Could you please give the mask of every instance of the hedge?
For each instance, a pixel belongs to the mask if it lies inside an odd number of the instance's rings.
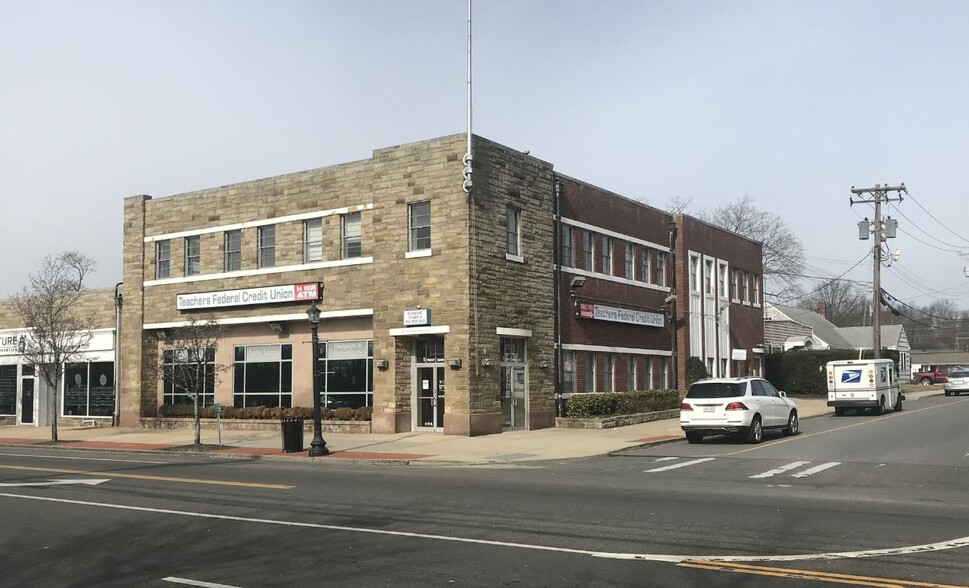
[[[299,417],[309,420],[313,415],[313,407],[244,407],[222,406],[221,418],[236,419],[277,420],[289,417]],[[372,407],[349,408],[343,407],[335,409],[322,408],[320,417],[324,420],[359,421],[370,421],[372,414]],[[158,409],[158,417],[168,417],[189,418],[194,417],[194,407],[190,404],[179,404],[177,405],[161,405]],[[213,408],[209,406],[199,407],[201,418],[211,419],[216,417]]]
[[[566,400],[565,412],[567,417],[589,417],[613,415],[630,414],[668,410],[679,408],[681,402],[679,392],[671,389],[656,389],[658,390],[603,393],[582,393],[574,394]]]
[[[858,351],[829,349],[830,350],[800,350],[769,354],[764,357],[765,378],[777,388],[791,394],[806,395],[827,393],[826,375],[823,369],[828,361],[859,359]],[[883,349],[880,357],[893,359],[898,364],[899,355],[897,351]],[[865,350],[862,358],[869,359],[873,357],[872,350]]]

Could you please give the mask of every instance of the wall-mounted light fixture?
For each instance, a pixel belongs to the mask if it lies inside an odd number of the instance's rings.
[[[284,327],[283,323],[279,322],[269,322],[268,325],[271,332],[275,333],[280,334],[284,332]]]
[[[541,360],[540,362],[539,360],[539,367],[542,369],[548,369],[550,365],[549,361],[545,360]]]
[[[485,358],[481,360],[481,365],[485,367],[490,367],[495,365],[495,360],[490,358]]]
[[[375,360],[375,366],[379,369],[384,370],[388,368],[389,364],[388,360],[384,359],[378,359],[380,360]]]
[[[462,364],[462,359],[460,358],[451,358],[448,360],[448,364],[452,369],[457,369],[461,368]]]
[[[586,279],[584,276],[572,276],[570,283],[570,288],[574,290],[580,288],[585,285]]]

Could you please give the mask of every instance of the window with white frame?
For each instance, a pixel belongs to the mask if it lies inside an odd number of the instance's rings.
[[[700,261],[698,256],[691,255],[689,260],[690,268],[689,281],[690,279],[690,291],[695,292],[700,292]]]
[[[362,255],[361,226],[361,212],[355,212],[342,215],[341,220],[341,258],[346,259],[359,257]]]
[[[718,297],[722,299],[726,299],[728,294],[729,286],[729,277],[727,264],[724,262],[720,262],[718,266],[719,270],[718,277]]]
[[[739,270],[735,268],[731,268],[730,272],[731,290],[731,298],[734,300],[740,300],[740,275]]]
[[[583,229],[582,234],[582,269],[589,271],[594,271],[593,261],[594,257],[594,233]]]
[[[656,251],[656,267],[654,283],[661,286],[667,286],[667,281],[666,272],[668,253]]]
[[[761,289],[760,291],[761,276],[758,274],[753,274],[752,278],[753,286],[753,304],[757,305],[761,305]]]
[[[258,267],[263,268],[274,267],[275,263],[275,238],[276,233],[275,229],[275,225],[265,225],[258,228],[258,249],[257,253]]]
[[[234,347],[233,400],[235,407],[259,406],[270,407],[292,407],[292,344],[282,344],[280,345],[261,345],[239,346]]]
[[[634,278],[635,246],[631,243],[626,243],[624,264],[625,268],[625,278],[632,280]]]
[[[573,267],[574,263],[573,256],[574,228],[567,225],[561,225],[561,258],[560,262],[563,267]]]
[[[228,272],[241,270],[241,261],[242,257],[241,250],[241,230],[233,230],[225,231],[224,236],[224,270]]]
[[[615,392],[615,354],[609,353],[605,355],[604,384],[604,392]]]
[[[521,257],[521,210],[512,206],[506,206],[505,226],[506,232],[506,254],[517,257]]]
[[[430,205],[429,201],[408,204],[409,237],[408,244],[408,251],[430,250],[431,246],[431,228]]]
[[[162,405],[194,404],[193,394],[199,394],[199,406],[211,406],[214,402],[215,376],[215,347],[209,347],[204,351],[171,348],[162,350],[162,372],[163,378]]]
[[[156,241],[156,279],[170,278],[171,258],[171,244],[169,240]]]
[[[637,357],[631,354],[626,356],[627,362],[627,391],[638,390],[637,371]]]
[[[601,259],[602,269],[602,273],[609,275],[613,275],[613,244],[611,238],[603,235],[601,238],[602,240]]]
[[[711,295],[715,293],[715,289],[714,262],[712,259],[706,259],[704,265],[704,292]]]
[[[200,257],[201,253],[200,246],[200,235],[186,237],[184,241],[184,276],[200,275]]]
[[[640,281],[647,283],[650,283],[652,279],[651,272],[651,266],[650,262],[651,250],[646,247],[640,247]]]
[[[644,359],[644,381],[645,389],[650,390],[654,389],[655,384],[653,377],[653,360],[652,356],[646,356]]]
[[[583,392],[590,393],[595,392],[596,388],[595,384],[596,380],[596,354],[593,352],[585,352],[584,379],[584,388]]]
[[[575,392],[575,362],[576,360],[574,351],[562,351],[562,392],[566,394],[570,394]]]
[[[315,218],[303,221],[303,259],[304,263],[323,261],[323,218]]]
[[[670,363],[669,358],[664,356],[660,358],[661,360],[661,375],[662,387],[665,389],[669,389],[671,386],[670,373]]]
[[[743,270],[742,275],[742,298],[743,302],[750,302],[750,292],[749,288],[750,276],[749,272]]]

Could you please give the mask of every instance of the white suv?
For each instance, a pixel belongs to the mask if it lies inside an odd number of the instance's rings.
[[[800,431],[796,404],[787,395],[762,378],[748,377],[733,378],[711,378],[698,381],[692,384],[681,404],[680,423],[689,443],[700,443],[705,435],[726,434],[744,436],[749,443],[761,443],[765,430],[781,430],[786,435],[795,435]]]

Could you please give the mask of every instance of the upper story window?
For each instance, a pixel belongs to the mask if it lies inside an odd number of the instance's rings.
[[[610,237],[602,236],[602,248],[601,252],[602,272],[608,275],[612,275],[613,271],[613,264],[612,241]]]
[[[241,248],[241,230],[235,230],[225,231],[224,236],[224,270],[228,272],[241,270],[241,261],[242,257]]]
[[[307,219],[303,223],[303,259],[304,263],[323,261],[323,218]]]
[[[749,288],[750,276],[749,272],[744,271],[742,275],[742,298],[743,302],[750,302],[750,292]]]
[[[200,274],[200,235],[186,237],[184,241],[185,258],[184,271],[184,276],[191,276]]]
[[[361,212],[355,212],[342,215],[341,220],[341,258],[346,259],[360,257],[362,254],[361,229]]]
[[[720,262],[718,266],[718,294],[719,298],[726,298],[729,286],[728,277],[727,264],[724,262]]]
[[[594,234],[589,231],[582,231],[582,268],[590,271],[594,271],[593,263],[594,251]]]
[[[635,249],[632,243],[627,243],[625,249],[625,257],[624,261],[625,271],[625,277],[628,279],[634,279],[634,273]]]
[[[267,225],[258,228],[258,267],[262,268],[273,267],[275,264],[275,225]]]
[[[506,227],[506,254],[517,257],[521,256],[521,211],[515,207],[509,206],[506,209],[505,229]]]
[[[733,300],[739,300],[741,292],[740,291],[740,274],[738,269],[732,268],[730,271],[730,278],[731,296]]]
[[[573,256],[574,228],[567,225],[562,225],[561,229],[561,265],[565,267],[572,267],[574,263]]]
[[[640,280],[647,283],[651,281],[652,277],[650,271],[650,258],[651,252],[649,248],[645,247],[640,247]]]
[[[655,284],[662,286],[667,286],[667,281],[666,272],[668,253],[664,252],[656,252],[656,259]]]
[[[757,274],[752,274],[753,290],[753,295],[752,302],[756,305],[760,305],[761,302],[760,297],[760,288],[761,276]]]
[[[408,206],[409,228],[409,234],[408,251],[426,250],[431,248],[431,239],[430,204],[429,200],[424,202],[413,203]]]
[[[170,266],[171,260],[170,256],[171,252],[171,245],[169,240],[156,241],[156,279],[170,278]]]
[[[714,260],[706,259],[704,265],[704,292],[707,294],[715,294]]]
[[[695,292],[700,292],[700,262],[699,257],[692,255],[690,257],[690,272],[689,276],[690,284],[690,291]]]

